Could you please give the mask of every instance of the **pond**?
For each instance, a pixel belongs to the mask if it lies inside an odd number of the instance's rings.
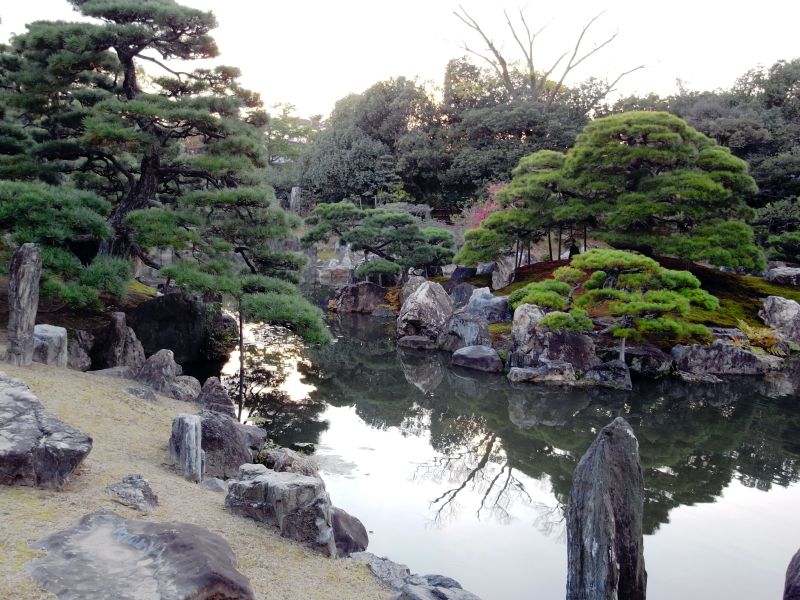
[[[800,544],[800,366],[796,363],[775,379],[738,379],[707,387],[675,381],[636,382],[632,393],[529,385],[510,385],[505,377],[451,369],[447,354],[398,350],[390,334],[394,322],[368,317],[337,317],[330,323],[337,340],[330,348],[308,350],[291,337],[269,328],[251,328],[247,402],[251,419],[263,425],[277,443],[310,442],[317,446],[316,456],[333,503],[361,519],[370,532],[370,551],[408,565],[413,572],[447,574],[484,599],[563,598],[566,578],[565,509],[574,468],[598,431],[619,414],[630,422],[639,440],[646,487],[644,544],[649,600],[704,598],[780,598],[786,565]],[[232,375],[238,361],[235,356],[225,371]]]

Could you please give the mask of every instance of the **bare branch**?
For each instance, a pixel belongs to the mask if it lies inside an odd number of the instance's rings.
[[[466,11],[460,4],[459,7],[463,16],[456,11],[453,14],[469,27],[478,33],[482,38],[495,59],[496,64],[495,69],[499,72],[505,86],[509,94],[510,98],[514,99],[516,96],[516,92],[508,70],[507,62],[494,44],[485,33],[479,25]]]
[[[191,77],[193,75],[187,72],[183,72],[175,71],[156,59],[142,54],[139,54],[135,57],[152,62],[156,64],[165,70],[172,74],[180,80],[182,76]]]

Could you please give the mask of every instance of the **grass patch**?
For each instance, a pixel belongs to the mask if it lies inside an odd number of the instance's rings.
[[[493,336],[498,336],[507,335],[511,333],[512,329],[512,322],[499,322],[495,323],[488,324],[489,333]]]

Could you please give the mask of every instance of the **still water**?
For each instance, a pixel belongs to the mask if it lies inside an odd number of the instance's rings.
[[[485,600],[563,599],[566,575],[564,512],[573,469],[600,429],[619,414],[629,420],[639,440],[646,487],[644,544],[649,600],[781,598],[785,568],[800,544],[800,369],[797,364],[774,380],[740,379],[713,386],[694,386],[677,381],[639,382],[631,393],[510,384],[503,376],[450,369],[448,355],[398,350],[387,330],[393,323],[371,317],[339,317],[330,323],[338,342],[322,350],[308,349],[272,328],[251,328],[247,403],[251,419],[263,425],[277,443],[312,442],[333,503],[360,518],[370,532],[370,551],[408,565],[414,572],[449,574]]]

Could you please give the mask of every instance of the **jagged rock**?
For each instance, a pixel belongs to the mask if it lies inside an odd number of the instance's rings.
[[[312,459],[307,458],[288,448],[276,448],[265,451],[263,463],[269,468],[277,472],[291,472],[311,476],[317,475],[319,469]]]
[[[208,478],[203,480],[199,485],[204,488],[211,491],[227,494],[228,488],[228,482],[224,480],[217,478]]]
[[[438,338],[438,344],[444,350],[452,352],[467,346],[482,345],[491,345],[491,338],[487,321],[479,316],[466,313],[455,313],[448,320]]]
[[[436,345],[429,337],[417,335],[415,336],[406,336],[402,337],[398,340],[397,345],[402,348],[406,348],[414,350],[431,350],[435,349]]]
[[[171,395],[173,391],[172,387],[175,382],[178,375],[178,366],[175,361],[172,350],[162,349],[148,358],[143,365],[135,377],[136,380],[148,385],[156,391],[165,395]]]
[[[61,600],[135,600],[139,599],[180,600],[199,599],[256,600],[247,578],[236,570],[236,558],[227,542],[219,535],[194,525],[182,523],[158,523],[128,520],[109,512],[98,512],[84,516],[74,527],[50,535],[35,544],[35,549],[47,550],[47,555],[30,563],[30,573],[43,587]]]
[[[510,354],[510,366],[517,367],[525,367],[536,366],[542,361],[564,361],[572,364],[576,372],[583,373],[601,362],[596,355],[594,342],[588,335],[570,332],[536,331],[527,345]],[[530,347],[529,351],[522,351],[526,347]]]
[[[602,430],[580,461],[573,476],[567,515],[568,562],[567,585],[567,600],[607,600],[613,598],[623,598],[627,600],[645,600],[647,574],[643,554],[643,532],[642,528],[644,487],[637,440],[627,421],[618,417]]]
[[[671,373],[673,365],[672,357],[661,350],[653,346],[635,346],[626,348],[625,359],[630,371],[646,377],[655,378]]]
[[[368,547],[369,541],[368,533],[362,522],[342,509],[335,507],[331,507],[331,522],[334,534],[335,543],[338,557],[343,557],[348,556],[352,553],[365,551]]]
[[[0,484],[61,488],[92,449],[92,439],[81,431],[63,422],[47,410],[22,381],[9,378],[0,372]]]
[[[784,266],[769,269],[766,276],[767,281],[781,285],[796,286],[800,287],[800,268],[796,268]]]
[[[493,348],[483,345],[476,345],[462,348],[454,352],[452,358],[452,365],[487,372],[500,372],[503,368],[503,362]]]
[[[157,398],[154,392],[151,388],[143,387],[126,387],[125,392],[137,398],[151,402],[156,402]]]
[[[512,256],[503,256],[494,263],[494,268],[491,272],[492,289],[497,290],[501,289],[509,285],[513,282],[516,268],[516,257]]]
[[[773,328],[785,339],[795,343],[800,344],[800,304],[798,302],[777,296],[770,296],[763,300],[763,307],[758,313],[760,318],[769,326]]]
[[[466,306],[464,307],[463,312],[477,316],[485,320],[489,323],[502,322],[506,322],[511,320],[511,315],[506,297],[494,296],[488,288],[477,288],[473,292]]]
[[[530,304],[521,304],[514,310],[512,325],[512,330],[513,350],[517,352],[524,353],[530,352],[533,348],[533,338],[538,324],[546,314],[544,310],[538,306]]]
[[[95,375],[107,377],[111,377],[125,379],[134,379],[136,373],[129,367],[114,367],[92,371],[88,372]]]
[[[426,282],[426,278],[421,276],[411,275],[401,289],[399,296],[401,307],[408,299],[422,284]]]
[[[91,357],[95,342],[95,338],[91,333],[80,330],[68,331],[68,344],[67,349],[68,353],[67,364],[68,368],[79,371],[88,371],[92,365]]]
[[[33,360],[34,344],[34,330],[39,298],[39,284],[42,268],[42,258],[41,251],[34,243],[24,243],[13,255],[9,270],[8,307],[9,313],[7,330],[8,338],[6,362],[19,366],[29,366]]]
[[[237,420],[219,412],[204,410],[198,415],[201,420],[201,446],[205,455],[205,474],[210,477],[217,477],[225,479],[234,477],[242,464],[251,463],[266,439],[266,431],[259,428],[240,424]]]
[[[439,283],[425,281],[415,290],[403,304],[397,320],[397,332],[400,337],[412,335],[423,335],[433,339],[437,339],[447,321],[453,313],[452,301]]]
[[[170,387],[169,396],[175,399],[188,402],[194,402],[201,392],[201,384],[197,379],[191,376],[182,376],[177,376]]]
[[[148,481],[139,474],[125,476],[121,482],[116,483],[106,487],[106,492],[111,495],[114,500],[124,505],[146,513],[152,512],[158,504],[158,498],[150,486]]]
[[[237,479],[229,482],[229,489],[225,502],[226,507],[233,513],[245,516],[277,526],[282,536],[305,543],[328,556],[336,557],[336,550],[333,528],[331,522],[331,504],[323,481],[319,478],[288,472],[275,472],[265,468],[263,473],[251,478]]]
[[[455,309],[457,310],[466,306],[476,288],[472,285],[468,283],[460,283],[452,287],[449,293]]]
[[[233,403],[220,381],[218,377],[209,377],[204,383],[200,392],[195,401],[203,406],[204,409],[219,412],[227,415],[232,418],[236,418],[236,411]]]
[[[629,391],[633,389],[629,370],[625,362],[618,360],[612,360],[593,367],[587,370],[581,380],[582,385],[593,385],[604,387]]]
[[[515,367],[511,368],[508,374],[508,379],[512,382],[549,383],[575,385],[577,382],[574,370],[571,364],[563,361],[543,361],[536,367],[521,368]]]
[[[386,302],[385,297],[388,289],[370,282],[358,282],[360,283],[347,285],[342,287],[337,290],[335,298],[335,303],[337,312],[344,313],[371,313],[380,305]]]
[[[181,413],[174,418],[172,424],[172,431],[169,443],[169,451],[171,463],[178,466],[186,479],[196,482],[202,481],[205,469],[205,454],[202,448],[202,418],[198,415],[190,415]]]
[[[34,344],[33,361],[50,365],[60,368],[66,368],[68,359],[68,338],[66,328],[45,324],[39,324],[34,326]]]
[[[769,360],[739,346],[725,342],[721,340],[716,340],[710,346],[694,345],[677,345],[670,351],[677,370],[698,374],[759,375],[763,374],[770,370],[772,364]]]
[[[457,266],[452,273],[448,281],[443,284],[445,290],[452,295],[455,287],[456,287],[470,279],[476,276],[478,270],[474,267]]]
[[[784,592],[783,596],[783,600],[800,600],[800,550],[793,557],[786,571]]]
[[[106,332],[105,340],[102,345],[100,360],[103,365],[108,368],[122,366],[130,367],[135,370],[140,369],[145,362],[145,355],[144,350],[133,329],[127,325],[125,312],[113,312],[111,316],[111,321]]]

